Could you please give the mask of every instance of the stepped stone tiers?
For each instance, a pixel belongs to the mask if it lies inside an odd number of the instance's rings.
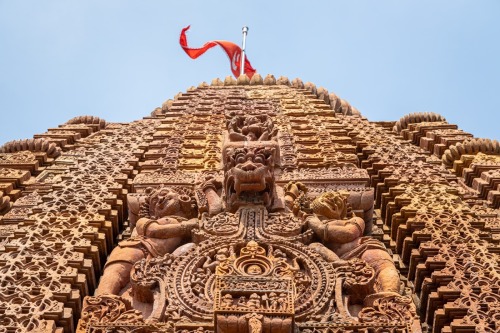
[[[311,83],[256,74],[252,77],[217,79],[182,92],[141,120],[130,123],[110,123],[93,116],[78,117],[27,140],[12,141],[0,147],[0,332],[89,333],[108,332],[251,333],[284,332],[317,333],[352,332],[500,332],[500,143],[474,137],[435,113],[408,114],[396,122],[370,122],[345,100]]]

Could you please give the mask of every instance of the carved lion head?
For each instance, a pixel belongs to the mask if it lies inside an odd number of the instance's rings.
[[[228,149],[227,160],[225,166],[226,171],[225,176],[225,194],[228,205],[231,206],[238,201],[256,203],[261,202],[268,207],[272,202],[272,198],[274,190],[274,176],[273,174],[275,153],[274,148],[262,147],[257,147],[253,148],[247,147]]]

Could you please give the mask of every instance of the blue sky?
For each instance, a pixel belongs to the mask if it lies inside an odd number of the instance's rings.
[[[255,1],[144,1],[110,0],[102,1],[0,0],[0,144],[15,139],[27,138],[63,123],[77,115],[94,115],[113,122],[129,122],[147,115],[164,101],[192,86],[230,75],[229,61],[220,49],[212,49],[196,60],[190,59],[179,46],[178,39],[182,26],[192,25],[187,38],[191,47],[198,47],[208,40],[222,39],[241,44],[241,26],[248,25],[247,55],[260,74],[286,75],[291,79],[298,77],[324,87],[347,100],[371,120],[396,120],[408,113],[420,111],[437,112],[476,136],[500,140],[500,1],[426,0],[412,1]]]

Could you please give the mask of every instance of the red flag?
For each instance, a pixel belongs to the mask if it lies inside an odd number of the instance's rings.
[[[240,74],[241,70],[241,55],[242,51],[239,46],[231,42],[219,40],[211,41],[206,43],[200,48],[188,48],[187,42],[186,31],[189,30],[190,26],[185,27],[187,28],[182,29],[180,37],[180,44],[183,49],[192,59],[196,59],[203,54],[209,49],[213,47],[218,45],[223,48],[229,58],[231,65],[231,69],[235,77],[238,78]],[[250,79],[256,71],[251,65],[247,57],[245,57],[244,72]]]

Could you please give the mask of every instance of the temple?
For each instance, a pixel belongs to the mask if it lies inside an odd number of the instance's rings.
[[[95,116],[80,116],[30,139],[7,142],[0,149],[0,332],[87,333],[109,332],[174,333],[319,333],[353,332],[434,333],[500,332],[500,142],[475,138],[435,113],[412,113],[396,121],[372,122],[339,96],[298,79],[255,74],[250,81],[246,75],[203,83],[175,96],[144,118],[130,123],[109,123]]]

